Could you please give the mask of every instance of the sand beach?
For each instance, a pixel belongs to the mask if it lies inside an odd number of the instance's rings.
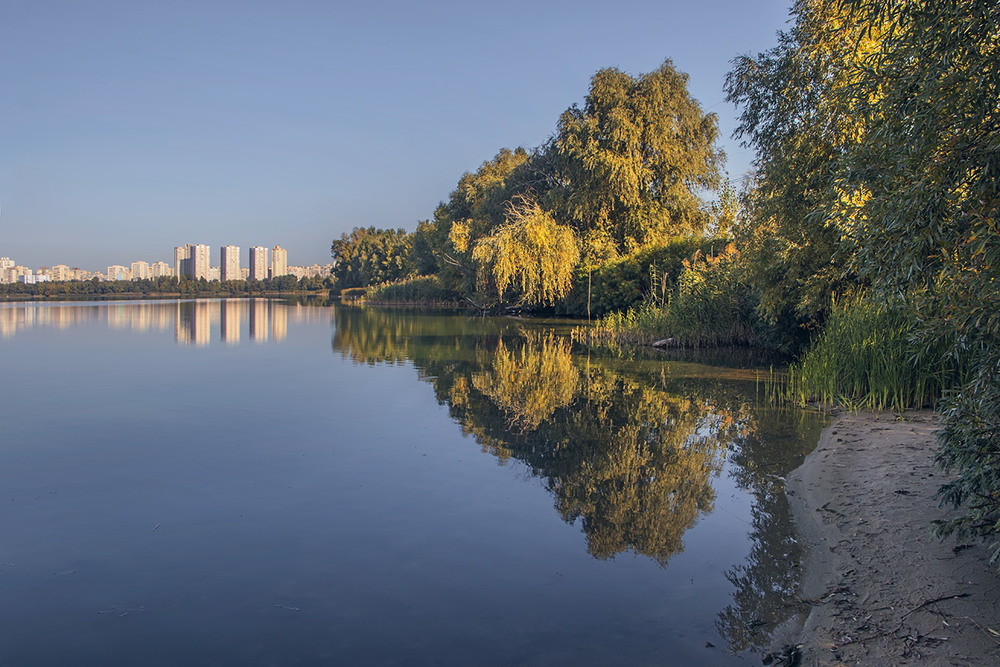
[[[988,550],[980,544],[939,539],[932,532],[932,520],[953,515],[933,497],[947,476],[934,462],[938,416],[929,411],[900,414],[841,414],[824,432],[817,448],[788,479],[786,488],[800,535],[809,548],[799,598],[801,614],[776,639],[776,646],[796,645],[802,665],[890,665],[913,664],[952,665],[1000,665],[1000,576],[988,560]]]

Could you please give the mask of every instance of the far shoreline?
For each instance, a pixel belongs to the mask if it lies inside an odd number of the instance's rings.
[[[330,297],[327,290],[299,290],[295,291],[274,291],[244,294],[221,294],[205,293],[191,294],[154,292],[156,293],[136,293],[132,292],[99,294],[82,294],[78,295],[68,294],[42,295],[0,295],[0,303],[51,302],[65,301],[72,302],[160,299],[166,300],[173,299],[237,299],[260,298],[279,298],[293,296],[304,296],[328,298],[334,299],[338,297]]]

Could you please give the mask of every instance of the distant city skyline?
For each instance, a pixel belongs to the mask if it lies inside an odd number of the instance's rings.
[[[635,74],[653,71],[667,58],[690,76],[689,90],[707,112],[719,113],[721,140],[734,181],[746,172],[754,155],[731,138],[736,112],[724,99],[723,84],[733,58],[773,47],[792,0],[672,2],[645,0],[480,3],[341,3],[287,2],[137,3],[126,0],[7,2],[3,10],[4,39],[0,41],[0,117],[5,133],[0,153],[0,252],[27,266],[105,267],[135,260],[172,262],[168,254],[178,239],[197,239],[215,249],[243,238],[270,248],[280,242],[301,265],[330,262],[330,242],[355,226],[412,229],[450,195],[463,172],[473,171],[504,147],[538,147],[555,131],[559,115],[573,104],[583,104],[592,74],[607,66]]]
[[[272,252],[275,248],[281,251],[281,256],[285,258],[284,265],[287,265],[287,250],[278,244],[272,247],[262,246],[251,246],[247,252],[247,262],[243,263],[242,252],[242,246],[237,246],[230,243],[217,247],[221,250],[228,249],[235,254],[235,262],[238,267],[250,266],[252,252],[255,248],[260,247],[267,251],[267,257],[272,259]],[[45,267],[50,268],[59,265],[71,266],[75,268],[91,271],[104,271],[106,267],[118,265],[114,263],[107,264],[103,267],[98,265],[86,266],[64,262],[54,262],[32,265],[19,261],[11,251],[3,255],[3,260],[10,260],[12,267],[15,263],[34,269]],[[171,261],[168,262],[162,259],[136,259],[126,260],[118,259],[129,264],[140,263],[151,265],[158,263],[165,263],[171,266],[177,266],[177,249],[184,246],[174,246],[172,250]],[[208,265],[222,267],[224,260],[220,257],[218,264],[211,260],[211,250],[213,246],[209,244],[185,244],[183,245],[204,246],[209,249]],[[266,266],[272,265],[274,261],[265,261]],[[0,269],[6,268],[6,262],[0,265]],[[4,252],[5,248],[0,248],[0,253]],[[333,261],[326,261],[327,265]]]
[[[26,265],[9,256],[0,256],[0,283],[75,280],[88,280],[95,277],[105,280],[129,280],[148,279],[169,276],[211,280],[241,280],[249,278],[259,280],[293,274],[298,278],[328,274],[333,264],[289,265],[287,249],[277,244],[272,248],[260,246],[249,247],[247,267],[242,264],[240,247],[230,244],[219,248],[219,264],[213,263],[211,245],[190,243],[173,247],[173,262],[134,260],[126,264],[110,264],[102,268],[87,268],[58,264]]]

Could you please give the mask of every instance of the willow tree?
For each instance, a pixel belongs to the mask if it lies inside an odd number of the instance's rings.
[[[438,260],[439,274],[446,283],[469,294],[474,291],[477,268],[471,254],[478,240],[493,233],[506,222],[507,204],[513,196],[531,192],[529,169],[527,165],[533,154],[521,147],[513,150],[504,147],[492,158],[482,163],[475,172],[463,174],[447,201],[439,205],[432,220],[422,234],[427,240]]]
[[[925,352],[945,352],[967,369],[963,379],[946,398],[939,461],[959,472],[956,479],[942,489],[944,499],[967,509],[963,516],[942,526],[944,531],[985,538],[993,543],[995,559],[1000,557],[1000,178],[1000,2],[996,0],[937,0],[933,2],[903,2],[899,0],[829,0],[849,11],[861,25],[893,24],[897,27],[885,40],[882,51],[860,63],[854,81],[841,92],[867,121],[862,139],[844,156],[839,173],[843,189],[862,189],[866,195],[857,202],[856,224],[850,230],[858,245],[858,267],[883,291],[906,298],[920,325],[917,337]]]
[[[478,241],[473,251],[473,258],[479,265],[480,284],[485,287],[494,286],[501,300],[509,289],[513,288],[520,296],[521,302],[527,304],[552,304],[569,291],[580,254],[578,243],[572,229],[556,222],[552,215],[542,210],[536,201],[517,196],[508,205],[508,222],[494,233]]]
[[[722,154],[716,145],[718,131],[716,115],[704,112],[687,91],[688,75],[677,71],[668,59],[655,71],[635,77],[613,68],[603,69],[594,74],[583,108],[571,107],[560,116],[557,131],[545,154],[551,160],[558,186],[550,192],[548,200],[559,218],[571,222],[580,233],[587,256],[616,256],[673,236],[702,230],[708,218],[698,192],[718,187]]]
[[[737,57],[726,81],[727,98],[741,109],[735,136],[759,153],[747,202],[747,218],[735,231],[751,281],[761,295],[761,309],[768,319],[791,332],[824,320],[834,296],[853,290],[855,278],[847,269],[854,246],[844,243],[841,225],[823,211],[841,196],[834,187],[837,161],[843,152],[857,143],[864,121],[856,114],[852,104],[836,94],[852,78],[855,65],[864,54],[878,51],[882,30],[879,25],[861,25],[850,14],[827,0],[797,0],[792,7],[792,28],[778,33],[778,46],[760,54]]]

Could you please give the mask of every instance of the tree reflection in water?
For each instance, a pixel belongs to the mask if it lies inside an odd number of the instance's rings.
[[[750,557],[726,574],[735,587],[732,604],[719,614],[717,626],[736,652],[762,647],[770,631],[788,614],[785,602],[795,589],[800,552],[794,540],[781,478],[796,467],[817,439],[822,423],[817,417],[762,407],[756,400],[752,383],[734,381],[721,372],[711,375],[668,372],[663,361],[619,365],[608,359],[590,359],[575,353],[569,338],[536,323],[481,317],[428,315],[368,308],[334,308],[334,351],[363,364],[411,361],[464,431],[503,463],[513,457],[527,465],[555,496],[555,507],[566,522],[581,522],[590,555],[605,560],[628,550],[649,557],[663,566],[683,548],[682,537],[702,513],[712,511],[716,495],[712,483],[727,458],[735,482],[753,495]],[[787,426],[799,419],[798,429]]]
[[[577,393],[580,375],[574,364],[570,351],[570,342],[549,332],[526,331],[511,343],[500,339],[494,350],[477,350],[477,362],[483,370],[472,374],[471,381],[474,388],[492,400],[507,416],[511,427],[517,427],[521,430],[533,430],[552,417],[556,410],[571,404]]]
[[[734,651],[762,650],[768,646],[773,631],[790,616],[790,603],[799,583],[800,565],[805,552],[792,531],[791,511],[785,494],[784,479],[801,461],[818,439],[824,422],[809,413],[787,409],[758,410],[755,429],[734,448],[730,461],[735,479],[740,486],[753,494],[751,537],[751,549],[744,563],[736,566],[726,573],[727,579],[734,585],[733,602],[719,614],[716,626]],[[790,435],[789,424],[796,424],[798,437]]]

